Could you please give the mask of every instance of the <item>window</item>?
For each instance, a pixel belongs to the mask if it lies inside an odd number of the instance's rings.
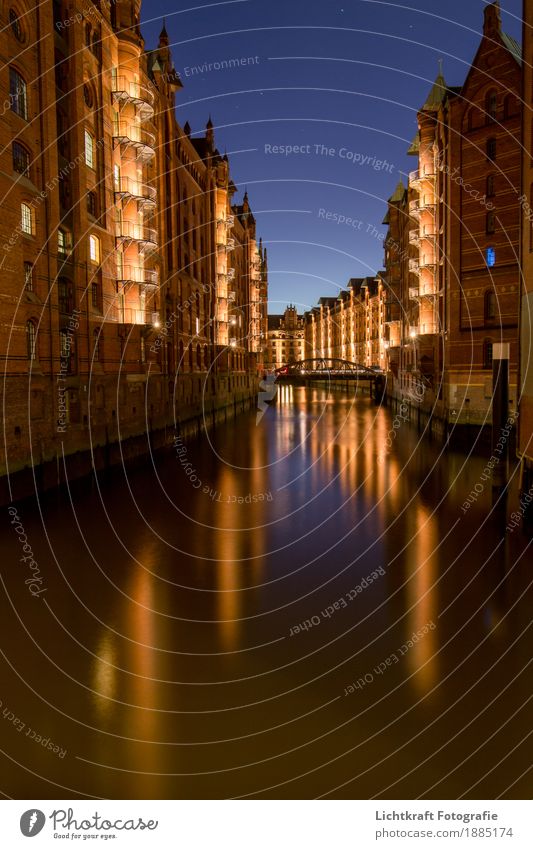
[[[25,82],[21,75],[14,69],[10,67],[10,96],[11,110],[27,121],[28,114],[27,93],[27,87]]]
[[[25,261],[23,265],[24,273],[24,286],[26,291],[33,291],[33,263]]]
[[[486,98],[485,104],[486,118],[487,122],[495,121],[497,116],[497,92],[492,90],[487,93]]]
[[[24,40],[24,36],[21,24],[19,15],[15,9],[11,8],[9,11],[9,20],[12,32],[21,44]]]
[[[92,29],[90,24],[86,24],[85,27],[85,44],[88,48],[89,47],[91,46],[92,36]]]
[[[494,175],[490,175],[487,177],[486,190],[486,197],[493,197],[495,194],[495,180]]]
[[[146,361],[146,354],[145,341],[144,337],[141,332],[140,341],[140,359],[141,363],[145,363]]]
[[[495,138],[488,138],[486,145],[486,154],[489,160],[494,161],[496,158],[497,147],[497,143]]]
[[[91,88],[88,83],[84,83],[83,88],[83,95],[85,104],[88,108],[92,108],[94,100]]]
[[[95,145],[93,137],[89,131],[85,130],[85,161],[87,166],[93,169],[96,167],[95,158]]]
[[[87,202],[87,212],[94,217],[98,216],[97,215],[97,196],[96,192],[92,191],[88,191],[86,198]]]
[[[64,277],[60,277],[58,280],[58,304],[60,313],[65,314],[70,314],[73,308],[72,287],[70,280]]]
[[[32,209],[28,204],[23,202],[21,205],[21,228],[23,233],[31,235],[33,234],[33,222]]]
[[[100,240],[95,235],[89,235],[89,254],[90,260],[94,263],[100,263]]]
[[[36,328],[34,320],[29,320],[26,324],[27,357],[29,361],[34,361],[36,358]]]
[[[69,253],[70,247],[70,235],[68,231],[62,228],[58,228],[58,253],[61,257],[65,257]]]
[[[101,284],[97,281],[93,281],[91,285],[91,304],[94,309],[101,311],[102,307],[101,288]]]
[[[497,315],[497,297],[495,291],[487,291],[485,295],[485,321],[492,321],[496,319]]]
[[[13,170],[19,174],[29,177],[30,155],[26,148],[18,142],[13,142],[12,147]]]
[[[483,365],[485,369],[492,369],[493,357],[493,344],[491,340],[485,340],[483,347]]]
[[[493,234],[495,231],[495,217],[494,212],[488,212],[486,218],[486,234]]]

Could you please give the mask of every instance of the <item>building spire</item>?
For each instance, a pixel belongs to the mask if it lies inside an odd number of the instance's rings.
[[[484,14],[484,35],[489,38],[493,38],[501,35],[502,28],[501,19],[501,9],[499,0],[494,0],[496,1],[486,6]]]

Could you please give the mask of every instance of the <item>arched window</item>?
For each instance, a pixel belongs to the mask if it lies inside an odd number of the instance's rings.
[[[486,147],[486,154],[488,159],[495,162],[497,150],[497,143],[495,138],[492,137],[487,140]]]
[[[27,149],[16,140],[12,145],[12,154],[13,170],[17,173],[26,177],[30,176],[29,170],[30,162],[30,155]]]
[[[9,101],[11,105],[11,110],[25,120],[28,120],[28,110],[27,87],[24,78],[14,68],[10,68],[10,96]]]
[[[487,213],[486,220],[486,234],[493,234],[495,231],[495,213],[491,211]]]
[[[485,294],[485,303],[484,307],[485,319],[487,321],[494,321],[497,316],[497,298],[496,293],[492,290],[488,290]]]
[[[27,359],[33,362],[36,358],[37,349],[36,348],[36,326],[34,320],[28,320],[26,324]]]
[[[92,262],[98,264],[100,261],[100,239],[96,236],[91,234],[89,237],[89,257]]]
[[[9,20],[12,32],[16,38],[20,43],[24,42],[24,33],[22,27],[20,18],[18,13],[13,7],[9,11]]]
[[[489,339],[485,339],[483,346],[483,365],[484,369],[492,369],[493,359],[493,342]]]
[[[486,94],[485,104],[486,118],[487,122],[491,122],[496,120],[497,116],[497,106],[498,96],[496,90],[491,90]]]
[[[29,235],[33,235],[33,220],[32,209],[27,203],[23,202],[21,204],[21,228],[22,232]]]
[[[495,179],[494,175],[488,175],[486,185],[486,197],[493,197],[495,194]]]

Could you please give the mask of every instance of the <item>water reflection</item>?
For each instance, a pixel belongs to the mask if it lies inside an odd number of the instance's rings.
[[[101,486],[109,523],[103,514],[97,489],[75,498],[76,516],[102,572],[98,571],[56,498],[43,506],[46,531],[66,580],[54,566],[37,511],[25,504],[23,520],[48,581],[48,602],[63,618],[64,632],[49,623],[45,607],[31,609],[15,573],[6,575],[10,595],[44,653],[71,675],[51,674],[52,664],[37,663],[27,636],[15,617],[2,623],[4,646],[21,678],[10,676],[10,709],[51,732],[70,753],[63,762],[31,749],[3,723],[6,752],[37,773],[8,769],[2,790],[20,798],[47,797],[48,781],[66,781],[81,793],[114,797],[217,798],[245,795],[308,798],[328,793],[349,798],[378,796],[392,785],[391,798],[416,798],[435,785],[435,797],[493,798],[498,795],[527,796],[527,752],[519,747],[504,771],[489,768],[508,746],[506,721],[514,710],[513,733],[517,740],[529,733],[530,719],[519,709],[531,695],[531,679],[520,673],[531,658],[526,629],[531,618],[527,541],[518,529],[502,543],[502,523],[489,520],[492,493],[484,491],[466,516],[460,508],[482,473],[486,461],[441,449],[404,424],[390,446],[385,443],[393,424],[392,411],[375,406],[368,398],[312,387],[282,386],[258,425],[254,410],[187,444],[187,456],[203,486],[195,490],[173,451],[156,458],[156,465],[128,471],[128,484],[119,479]],[[354,695],[344,696],[346,683],[372,670],[431,622],[435,624],[383,675]],[[459,764],[493,733],[490,752]],[[7,562],[18,561],[17,542],[7,536]],[[25,679],[49,702],[29,702]],[[485,715],[486,692],[506,692]],[[58,722],[55,703],[77,718]],[[353,596],[377,568],[378,577]],[[463,735],[467,722],[475,723],[475,734]]]

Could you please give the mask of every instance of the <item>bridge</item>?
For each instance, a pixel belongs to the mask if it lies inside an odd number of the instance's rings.
[[[379,377],[385,380],[385,373],[379,368],[366,366],[353,362],[335,358],[311,358],[287,364],[275,370],[277,380],[283,380],[295,378],[302,378],[306,380],[364,380],[375,381]]]

